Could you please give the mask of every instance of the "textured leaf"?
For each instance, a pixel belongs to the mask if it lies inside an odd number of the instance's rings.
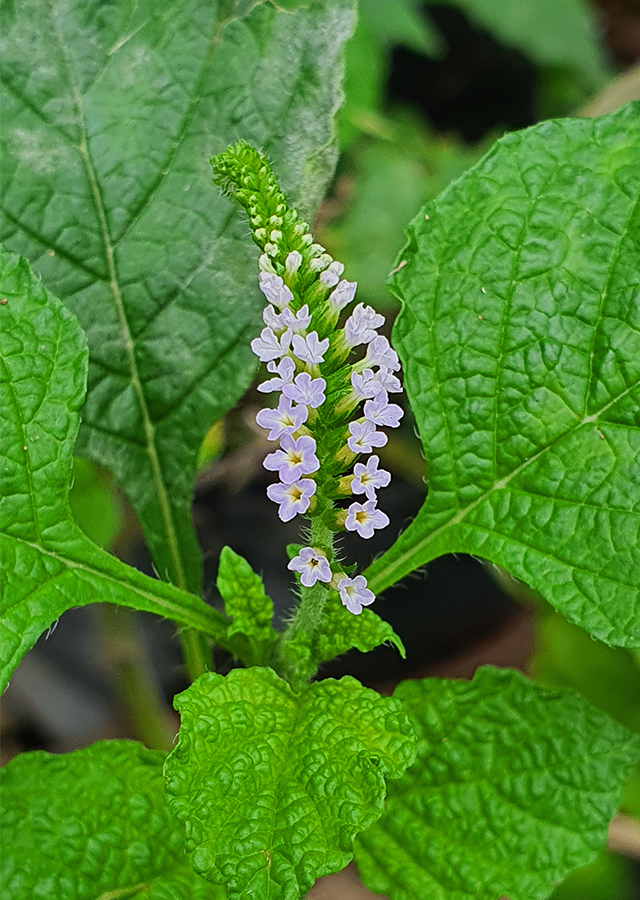
[[[84,396],[88,354],[84,337],[75,317],[36,280],[26,261],[0,247],[0,400],[3,424],[0,434],[0,463],[2,474],[2,494],[0,498],[0,585],[2,589],[0,611],[0,684],[5,685],[12,670],[42,632],[68,608],[104,600],[162,615],[216,637],[224,635],[228,620],[197,597],[141,574],[93,544],[73,521],[68,499],[73,449],[78,427],[78,410]]]
[[[273,604],[270,598],[266,595],[262,579],[254,573],[246,560],[237,554],[230,547],[224,546],[221,552],[216,585],[225,603],[225,612],[233,620],[227,631],[227,642],[237,657],[248,666],[264,663],[278,639],[278,635],[272,627]]]
[[[162,768],[165,755],[130,741],[104,741],[63,756],[37,751],[18,756],[2,769],[3,845],[0,866],[0,882],[5,900],[32,900],[43,897],[58,900],[95,900],[99,898],[154,900],[222,900],[223,893],[199,877],[190,867],[185,853],[183,831],[165,802]]]
[[[210,424],[231,407],[246,388],[256,365],[248,341],[260,329],[261,302],[242,219],[211,185],[209,157],[240,137],[260,146],[273,160],[284,188],[307,215],[314,211],[336,159],[331,120],[339,101],[342,46],[354,24],[353,0],[312,0],[295,13],[279,11],[273,5],[223,0],[187,0],[183,3],[82,0],[26,0],[15,6],[15,22],[3,35],[3,240],[31,260],[52,290],[76,313],[86,333],[91,353],[88,394],[79,445],[81,452],[108,466],[124,486],[140,518],[159,573],[199,594],[201,562],[191,522],[190,508],[198,449]]]
[[[401,780],[389,784],[386,808],[381,820],[358,838],[355,857],[366,885],[373,890],[387,893],[391,900],[495,900],[503,894],[513,900],[542,900],[570,870],[592,861],[606,842],[608,824],[617,807],[622,782],[640,755],[640,740],[572,693],[543,689],[512,670],[479,669],[473,682],[432,679],[403,682],[395,692],[418,730],[418,759]]]
[[[300,677],[312,677],[323,663],[342,655],[353,648],[365,653],[385,643],[393,644],[404,660],[406,653],[403,643],[390,624],[369,609],[364,608],[358,616],[354,615],[348,611],[337,597],[330,595],[325,605],[321,620],[312,637],[302,630],[293,635],[283,646],[285,660],[292,665]]]
[[[298,900],[318,876],[342,869],[351,860],[353,835],[381,816],[384,797],[384,775],[402,774],[415,755],[413,731],[399,704],[363,687],[352,678],[314,683],[297,694],[269,668],[255,668],[248,670],[233,670],[226,678],[208,672],[175,700],[182,717],[178,746],[168,757],[165,769],[170,806],[186,827],[186,846],[195,870],[213,882],[226,884],[229,899],[252,896],[274,900]]]
[[[640,287],[640,104],[631,104],[619,112],[599,119],[553,121],[504,137],[485,158],[418,215],[408,229],[409,242],[392,285],[404,305],[395,329],[395,343],[404,363],[405,382],[425,451],[430,493],[419,515],[394,545],[366,574],[375,594],[427,561],[447,552],[469,552],[497,563],[538,591],[565,616],[608,644],[640,645],[640,309],[638,302]]]
[[[463,9],[470,18],[486,28],[505,44],[515,47],[540,64],[574,70],[584,81],[586,87],[593,90],[600,86],[606,78],[607,73],[598,33],[598,26],[594,15],[583,0],[456,0],[455,4]],[[438,3],[444,0],[427,0]]]

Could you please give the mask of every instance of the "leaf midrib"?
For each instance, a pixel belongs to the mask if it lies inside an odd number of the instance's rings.
[[[190,607],[186,607],[136,585],[133,581],[122,580],[94,566],[45,547],[40,543],[3,532],[5,538],[28,547],[66,567],[66,571],[79,571],[90,576],[107,582],[134,593],[164,610],[167,617],[197,628],[219,640],[220,634],[216,627],[226,629],[230,621],[221,613],[206,604],[194,595],[187,595],[193,598],[194,603],[202,603],[201,613]],[[94,553],[105,554],[111,562],[112,557],[106,552],[95,546],[77,529],[76,538]],[[28,594],[20,597],[18,601],[7,608],[6,613],[23,602]],[[44,582],[38,583],[36,590],[40,589],[62,573],[58,573]],[[136,570],[131,569],[135,575],[145,577]],[[72,529],[76,529],[72,523],[67,523]],[[113,562],[117,564],[119,560],[113,557]],[[163,585],[159,580],[158,584]]]
[[[55,13],[54,0],[49,0],[50,12],[76,110],[80,139],[78,147],[87,175],[104,247],[109,276],[109,284],[116,308],[130,371],[130,380],[139,406],[151,471],[174,571],[176,585],[184,590],[188,589],[187,577],[180,550],[177,530],[156,444],[155,426],[151,418],[142,381],[139,375],[135,353],[135,344],[125,309],[114,258],[114,243],[111,238],[99,183],[88,145],[84,118],[82,97],[72,77],[72,69],[65,41]],[[169,163],[173,160],[184,137],[188,123],[193,115],[201,86],[219,44],[223,29],[234,15],[216,23],[209,47],[179,131],[179,137],[169,157]],[[151,200],[164,178],[159,175],[146,198],[136,212],[134,220],[138,218]],[[118,238],[121,242],[132,221]]]

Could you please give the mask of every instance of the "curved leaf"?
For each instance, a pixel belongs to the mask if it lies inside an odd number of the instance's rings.
[[[543,900],[571,870],[594,860],[606,842],[608,824],[617,807],[623,782],[640,755],[640,740],[571,692],[540,688],[515,671],[484,668],[478,671],[473,682],[433,679],[403,682],[395,692],[418,731],[418,759],[401,780],[389,784],[386,808],[381,819],[356,840],[356,860],[367,887],[397,900],[494,900],[503,895],[513,900]]]
[[[2,468],[2,494],[0,498],[0,683],[3,687],[23,654],[67,608],[100,601],[116,603],[164,616],[223,640],[228,620],[197,597],[137,572],[91,542],[73,521],[68,498],[72,467],[72,455],[79,422],[78,410],[84,397],[88,355],[85,339],[75,317],[36,280],[26,261],[0,247],[0,397],[3,425],[0,435],[0,464]]]
[[[193,866],[203,877],[226,885],[229,899],[253,896],[275,900],[298,900],[318,876],[343,869],[351,859],[353,837],[382,814],[385,786],[383,774],[400,775],[415,755],[413,730],[398,703],[363,687],[352,678],[314,683],[297,694],[269,668],[233,670],[227,677],[208,672],[175,699],[182,718],[178,744],[165,764],[169,805],[186,827],[186,844]]]
[[[420,514],[394,545],[366,574],[375,594],[419,566],[446,552],[469,552],[493,561],[537,590],[565,616],[608,644],[640,646],[640,242],[640,103],[599,119],[551,121],[501,139],[491,152],[413,220],[392,287],[404,304],[393,335],[404,365],[405,382],[425,451],[430,492]]]
[[[99,897],[115,900],[222,900],[223,893],[193,872],[185,855],[183,830],[165,803],[162,770],[165,754],[147,749],[133,741],[103,741],[69,754],[54,755],[40,751],[23,754],[4,766],[1,775],[3,815],[3,850],[0,862],[0,880],[6,900],[32,900],[36,897],[50,897],[59,900],[95,900]]]

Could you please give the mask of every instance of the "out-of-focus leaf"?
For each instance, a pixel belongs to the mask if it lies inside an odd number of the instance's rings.
[[[594,13],[589,4],[579,0],[454,0],[455,4],[465,11],[471,19],[487,29],[500,41],[519,50],[539,64],[575,70],[592,92],[603,84],[608,74]],[[427,0],[428,3],[450,3],[452,0]]]
[[[345,263],[349,277],[359,283],[359,295],[380,308],[396,308],[397,304],[385,284],[402,241],[401,235],[406,223],[418,210],[423,202],[436,196],[453,180],[458,177],[480,157],[483,148],[469,148],[451,140],[422,135],[419,123],[413,119],[398,119],[387,123],[394,140],[372,142],[353,153],[353,160],[355,188],[344,215],[331,223],[319,236],[336,258]]]
[[[96,465],[85,459],[74,457],[73,461],[72,482],[69,498],[72,513],[76,522],[89,539],[99,546],[108,548],[118,533],[121,523],[121,511],[112,486]]]
[[[160,575],[199,594],[201,562],[191,520],[190,509],[198,450],[210,425],[235,403],[250,381],[256,363],[248,343],[260,328],[261,301],[243,220],[211,184],[209,157],[240,137],[259,145],[273,160],[284,188],[305,215],[314,213],[336,159],[333,119],[341,95],[342,47],[354,27],[354,0],[311,0],[292,14],[267,3],[201,0],[172,3],[86,0],[23,0],[2,37],[2,238],[30,260],[50,287],[78,317],[86,333],[91,353],[88,392],[78,450],[113,470],[137,510]]]
[[[551,894],[550,900],[637,900],[637,884],[632,861],[605,851],[594,863],[572,873],[566,881]]]
[[[103,741],[69,754],[54,755],[40,751],[22,754],[3,767],[0,780],[2,787],[3,832],[0,876],[4,900],[34,900],[39,897],[54,900],[117,900],[223,900],[225,892],[200,878],[192,869],[185,854],[183,830],[165,802],[162,770],[165,754],[130,741]]]

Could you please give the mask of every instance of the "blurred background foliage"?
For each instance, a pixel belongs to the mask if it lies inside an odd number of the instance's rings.
[[[519,129],[545,118],[577,114],[595,98],[598,113],[640,94],[640,1],[620,0],[359,0],[360,19],[346,54],[345,102],[338,119],[339,162],[333,184],[314,225],[317,237],[346,267],[348,277],[359,282],[359,297],[392,317],[398,306],[384,284],[403,244],[403,228],[421,207],[476,162],[505,130]],[[458,560],[456,569],[439,560],[430,569],[428,603],[423,581],[413,580],[405,590],[380,599],[376,609],[390,620],[409,646],[408,668],[400,670],[386,651],[372,654],[368,669],[355,653],[325,674],[354,673],[366,683],[387,687],[400,677],[434,675],[470,677],[479,663],[516,666],[548,685],[567,685],[629,728],[640,733],[640,652],[607,647],[566,621],[530,591],[490,565]],[[170,709],[172,694],[185,685],[177,645],[166,623],[107,606],[67,613],[61,635],[42,641],[17,672],[3,722],[4,758],[22,749],[68,750],[101,737],[134,736],[153,746],[169,746],[176,721]],[[252,424],[258,396],[250,392],[243,405],[212,427],[202,447],[194,513],[205,556],[206,583],[213,583],[220,547],[227,542],[261,568],[274,599],[287,592],[287,581],[269,572],[271,547],[258,554],[273,521],[256,511],[264,496],[263,472],[264,441]],[[640,895],[640,770],[627,786],[608,852],[557,889],[553,900],[636,900]],[[135,517],[111,477],[86,460],[76,459],[71,504],[77,522],[92,539],[142,569],[150,570]],[[419,445],[408,420],[399,436],[390,441],[383,462],[399,476],[397,523],[416,512],[425,493],[424,466]],[[73,703],[73,722],[64,712]]]

